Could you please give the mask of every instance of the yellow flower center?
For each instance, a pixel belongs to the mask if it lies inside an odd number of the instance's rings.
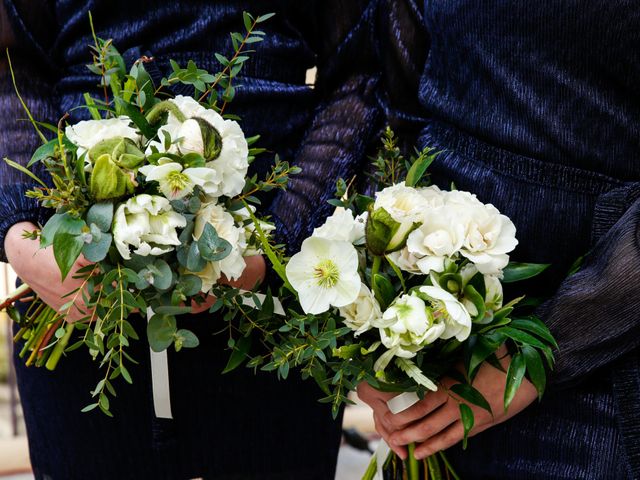
[[[339,279],[339,270],[336,264],[332,261],[326,258],[316,265],[314,269],[314,276],[317,280],[318,286],[325,288],[331,288],[335,286]]]
[[[190,185],[190,181],[188,176],[178,171],[172,171],[167,175],[166,180],[172,192],[177,193],[185,189]]]

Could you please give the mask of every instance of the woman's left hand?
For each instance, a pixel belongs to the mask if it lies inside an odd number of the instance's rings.
[[[245,257],[246,266],[242,275],[239,279],[232,281],[222,278],[220,282],[233,287],[241,289],[250,290],[261,284],[265,277],[266,271],[266,264],[262,255],[256,255],[255,256]],[[194,300],[191,301],[192,313],[197,314],[205,311],[212,307],[216,300],[215,296],[208,295],[204,302],[199,303]]]
[[[376,428],[390,447],[405,460],[407,455],[406,445],[416,443],[415,458],[422,459],[453,446],[463,439],[464,431],[459,411],[459,401],[453,393],[447,391],[448,387],[458,382],[448,378],[442,380],[442,387],[436,392],[428,393],[425,398],[408,409],[397,414],[391,413],[386,405],[390,394],[377,391],[367,384],[358,385],[358,394],[366,403],[376,406],[374,413]],[[537,390],[525,377],[508,410],[505,412],[503,404],[506,374],[486,363],[481,366],[473,383],[474,387],[481,392],[490,405],[494,416],[482,408],[469,404],[473,411],[475,422],[469,436],[477,434],[512,417],[523,410],[537,398]],[[510,360],[508,356],[501,359],[502,366],[507,370]]]

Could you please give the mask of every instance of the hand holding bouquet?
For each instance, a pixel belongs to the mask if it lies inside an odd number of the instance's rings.
[[[66,304],[55,310],[40,301],[34,301],[22,317],[11,303],[29,290],[26,285],[4,304],[21,327],[15,338],[26,340],[20,355],[27,363],[54,369],[63,352],[86,347],[105,372],[91,393],[95,400],[86,410],[98,408],[109,415],[109,394],[116,395],[112,381],[119,377],[132,381],[126,365],[133,360],[126,351],[130,341],[138,338],[131,314],[148,313],[147,337],[152,350],[192,348],[200,343],[193,332],[178,328],[176,316],[192,312],[191,303],[203,304],[219,283],[239,280],[246,268],[245,258],[260,254],[260,243],[255,234],[256,224],[264,236],[274,227],[254,213],[259,202],[256,193],[286,187],[288,175],[298,171],[277,158],[268,178],[246,177],[250,162],[265,150],[253,147],[259,137],[246,138],[237,118],[224,113],[229,102],[233,100],[237,86],[233,82],[249,55],[248,45],[261,41],[264,34],[255,28],[273,15],[254,18],[245,12],[246,34],[231,33],[234,54],[230,59],[216,53],[223,69],[213,75],[189,62],[185,69],[172,61],[173,73],[156,85],[144,66],[150,59],[143,57],[128,70],[112,42],[94,37],[92,71],[100,76],[103,100],[85,94],[85,106],[92,119],[65,126],[66,115],[56,126],[36,122],[24,106],[44,144],[35,151],[27,167],[5,159],[40,185],[27,194],[56,212],[40,230],[24,234],[44,248],[51,247],[63,281],[80,260],[83,266],[74,272],[81,284],[67,295]],[[31,172],[29,168],[42,162],[52,182],[48,183]],[[172,88],[177,85],[192,89],[195,98],[173,94]],[[56,134],[48,141],[40,128],[45,127]],[[81,319],[74,323],[64,322],[71,312]],[[74,329],[83,333],[72,345]]]
[[[386,130],[383,149],[375,160],[378,189],[373,197],[349,192],[345,181],[339,181],[335,212],[303,242],[300,252],[287,259],[277,256],[263,237],[265,252],[284,282],[279,295],[286,311],[285,318],[272,316],[274,301],[268,294],[260,312],[248,310],[238,316],[244,337],[239,353],[246,353],[244,340],[253,329],[260,328],[270,353],[252,357],[247,366],[277,371],[279,376],[286,379],[291,368],[299,368],[304,378],[313,377],[327,395],[321,401],[332,404],[334,416],[360,382],[366,382],[378,390],[400,393],[400,401],[409,406],[435,390],[444,389],[457,402],[466,440],[475,423],[471,404],[492,413],[490,404],[472,383],[484,362],[502,370],[500,352],[510,353],[503,404],[506,411],[526,375],[541,396],[547,384],[545,366],[552,369],[554,340],[546,326],[531,313],[531,303],[520,297],[506,303],[503,298],[503,284],[530,278],[544,270],[546,265],[512,263],[508,255],[517,245],[515,224],[492,205],[482,203],[471,193],[454,190],[448,192],[427,184],[426,170],[437,155],[427,148],[408,161],[400,155],[392,131]],[[395,455],[373,461],[365,478],[372,478],[378,468],[393,471],[391,478],[400,478],[404,469],[408,479],[423,478],[422,471],[435,475],[450,469],[445,457],[436,455],[420,463],[415,459],[412,445],[406,465]],[[442,384],[444,376],[456,381]]]

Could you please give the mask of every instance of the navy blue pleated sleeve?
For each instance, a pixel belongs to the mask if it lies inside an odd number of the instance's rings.
[[[37,0],[22,12],[17,11],[19,5],[9,2],[0,7],[0,21],[2,25],[0,40],[2,55],[0,62],[0,151],[1,155],[23,165],[27,164],[33,152],[41,143],[32,125],[26,120],[27,116],[13,87],[7,60],[4,54],[6,48],[10,48],[13,66],[19,88],[23,99],[35,118],[42,121],[56,122],[57,115],[51,83],[52,77],[44,56],[38,51],[37,45],[45,39],[41,37],[35,38],[26,30],[11,28],[8,19],[8,14],[24,14],[36,23],[49,22],[49,31],[54,30],[52,16],[48,14],[47,3]],[[9,228],[18,222],[29,221],[36,223],[44,223],[50,213],[40,207],[37,201],[26,197],[25,193],[37,185],[32,179],[1,161],[0,166],[0,261],[6,261],[4,249],[4,239]],[[36,168],[36,174],[46,181],[48,177],[42,169]]]
[[[367,152],[380,130],[382,115],[376,96],[379,74],[375,34],[375,26],[378,1],[340,0],[333,1],[334,7],[329,9],[327,2],[318,2],[318,12],[305,14],[320,19],[316,24],[317,30],[310,32],[309,44],[316,51],[318,74],[315,87],[319,96],[319,104],[293,162],[302,169],[302,173],[292,178],[287,191],[278,193],[268,210],[277,226],[278,237],[292,252],[296,252],[305,238],[330,214],[334,207],[326,202],[334,196],[337,178],[351,179],[355,174],[362,178],[367,167]],[[335,11],[343,12],[339,19],[332,16]]]

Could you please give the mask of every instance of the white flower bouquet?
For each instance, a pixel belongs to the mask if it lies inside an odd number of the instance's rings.
[[[274,299],[268,294],[260,312],[245,311],[252,319],[241,323],[245,335],[236,346],[238,357],[248,353],[247,333],[259,326],[270,352],[252,357],[247,366],[276,372],[285,379],[291,368],[299,368],[305,378],[312,377],[327,395],[321,401],[332,404],[334,416],[348,399],[347,394],[363,381],[380,390],[397,392],[416,400],[444,386],[439,381],[446,375],[459,383],[448,387],[449,393],[458,402],[466,438],[475,421],[469,404],[491,410],[488,401],[471,385],[480,366],[485,361],[501,369],[497,352],[506,346],[510,356],[503,407],[508,408],[525,375],[530,379],[541,396],[546,386],[546,369],[553,366],[554,339],[543,323],[531,313],[535,302],[517,298],[507,303],[503,299],[503,284],[531,278],[544,270],[548,265],[515,263],[508,260],[517,243],[515,226],[509,218],[468,192],[443,190],[429,185],[426,170],[437,155],[427,148],[407,161],[400,154],[393,134],[388,128],[383,139],[383,148],[374,162],[379,189],[373,197],[349,192],[346,183],[339,180],[335,212],[303,242],[300,252],[285,260],[270,250],[265,238],[264,249],[284,283],[278,294],[287,314],[283,317],[272,317]],[[406,465],[393,453],[379,466],[374,458],[365,478],[372,478],[379,467],[391,472],[387,478],[427,478],[427,471],[436,479],[444,471],[455,476],[444,456],[438,454],[420,463],[411,455]]]
[[[65,116],[57,126],[46,125],[56,136],[48,141],[25,106],[28,115],[43,141],[26,167],[5,159],[40,185],[27,194],[56,212],[40,230],[27,234],[43,248],[51,246],[63,280],[82,255],[90,263],[76,272],[83,281],[82,286],[68,295],[68,303],[58,312],[36,300],[22,316],[12,303],[29,292],[27,285],[2,304],[21,327],[15,339],[25,341],[20,355],[29,364],[53,369],[64,352],[85,346],[105,371],[92,393],[94,400],[85,410],[98,408],[109,415],[109,395],[115,395],[112,383],[118,376],[132,382],[126,363],[134,360],[125,351],[130,341],[138,338],[131,314],[148,312],[147,336],[152,350],[163,351],[173,344],[177,350],[196,347],[199,342],[194,333],[177,327],[176,316],[190,313],[192,302],[202,303],[223,278],[230,282],[239,278],[245,269],[245,257],[261,253],[254,222],[258,222],[263,235],[274,227],[255,216],[258,192],[285,188],[288,176],[298,170],[277,159],[267,179],[246,176],[250,163],[263,149],[252,147],[259,137],[246,138],[237,118],[224,113],[237,88],[233,82],[252,51],[245,48],[262,40],[264,33],[255,28],[273,15],[255,17],[244,13],[245,34],[231,33],[234,54],[230,59],[216,53],[222,69],[214,75],[198,68],[192,61],[184,69],[172,61],[173,73],[156,85],[145,69],[146,57],[142,57],[126,72],[123,59],[110,41],[94,37],[92,71],[99,74],[104,100],[85,95],[86,107],[93,119],[65,126]],[[196,98],[170,95],[173,85],[192,86]],[[51,184],[37,177],[29,168],[40,161],[51,176]],[[82,303],[82,319],[74,324],[65,322],[66,315]],[[74,330],[83,332],[75,341]]]

